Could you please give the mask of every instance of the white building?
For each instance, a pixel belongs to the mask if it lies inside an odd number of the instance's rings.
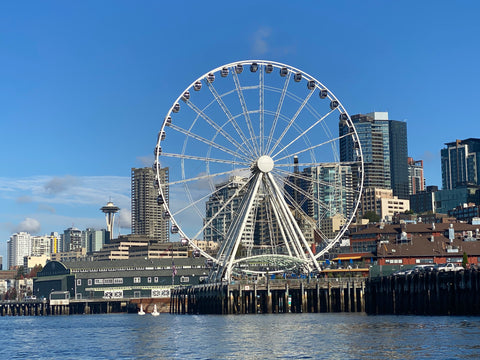
[[[31,235],[25,232],[14,233],[7,242],[8,264],[8,268],[11,268],[13,266],[23,266],[24,262],[24,256],[31,256],[32,243],[32,239]]]

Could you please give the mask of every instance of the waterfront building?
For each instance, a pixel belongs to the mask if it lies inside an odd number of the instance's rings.
[[[152,168],[131,168],[131,206],[132,234],[139,235],[144,235],[158,242],[169,242],[169,220],[163,216],[163,206],[157,202],[158,192],[158,188],[156,183],[155,174]],[[168,184],[169,174],[168,168],[160,168],[161,184]],[[169,204],[168,186],[163,187],[164,203]]]
[[[388,189],[393,189],[393,195],[403,199],[408,199],[408,175],[407,160],[408,156],[407,133],[406,123],[401,121],[389,120],[388,116],[388,112],[373,112],[366,114],[358,114],[351,117],[357,131],[362,148],[364,163],[364,186],[368,187]],[[339,125],[340,145],[340,161],[356,161],[356,150],[350,137],[341,137],[348,133],[349,129],[345,121],[340,121]],[[355,177],[356,171],[352,171]]]
[[[170,298],[170,288],[182,285],[198,285],[207,279],[209,271],[204,258],[190,258],[145,259],[139,258],[123,260],[93,261],[78,261],[66,262],[52,261],[47,264],[34,280],[34,294],[37,298],[48,297],[52,290],[59,291],[69,291],[71,299],[121,299],[144,298]]]
[[[409,186],[408,191],[409,195],[417,194],[425,190],[425,183],[423,165],[423,160],[415,160],[409,156],[408,161],[408,180]]]
[[[392,219],[395,214],[404,212],[410,209],[410,201],[405,199],[400,199],[396,196],[393,195],[393,190],[389,189],[374,188],[366,187],[364,190],[361,200],[358,213],[360,217],[369,212],[375,212],[382,219],[389,221]]]
[[[463,187],[468,184],[476,185],[480,185],[480,139],[476,138],[470,138],[463,140],[457,140],[454,142],[445,143],[446,147],[441,150],[442,185],[442,190],[451,190],[459,187]]]
[[[432,264],[452,262],[461,263],[463,259],[463,252],[467,252],[469,263],[480,264],[480,234],[477,230],[478,226],[464,223],[417,223],[389,224],[381,223],[358,227],[350,226],[350,248],[344,251],[350,251],[350,255],[361,254],[365,259],[369,257],[379,265],[396,265],[398,270],[400,265]]]
[[[10,236],[10,238],[7,242],[8,267],[9,269],[14,267],[23,266],[24,262],[24,256],[31,256],[32,243],[30,234],[26,232],[19,232]]]

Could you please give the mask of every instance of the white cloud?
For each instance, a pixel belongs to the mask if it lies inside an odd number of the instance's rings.
[[[269,49],[268,42],[268,38],[270,37],[271,33],[272,32],[270,28],[266,27],[263,27],[259,29],[253,34],[253,46],[252,50],[255,55],[263,55],[267,53]]]
[[[16,232],[26,232],[31,234],[35,234],[40,232],[41,226],[39,221],[35,219],[31,218],[27,218],[19,224],[16,229]]]
[[[130,229],[131,227],[131,211],[128,209],[123,209],[119,211],[117,219],[115,221],[117,225],[121,229]]]

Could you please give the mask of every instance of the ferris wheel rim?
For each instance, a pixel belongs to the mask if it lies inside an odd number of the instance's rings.
[[[221,65],[207,72],[193,81],[177,98],[169,109],[162,123],[160,133],[164,132],[167,125],[167,118],[173,115],[175,105],[180,103],[186,91],[191,90],[197,82],[206,79],[211,73],[215,74],[225,68],[230,69],[238,65],[250,65],[254,63],[261,65],[271,65],[276,68],[286,68],[291,73],[301,73],[307,81],[311,80],[315,81],[315,89],[324,89],[328,90],[327,97],[330,101],[334,100],[338,101],[338,105],[336,109],[332,109],[332,112],[338,111],[342,114],[346,114],[349,122],[352,123],[350,116],[338,98],[334,95],[332,91],[314,77],[299,69],[290,65],[278,62],[266,60],[243,60]],[[204,251],[198,246],[190,238],[182,229],[179,223],[171,216],[171,222],[179,228],[180,235],[187,240],[189,245],[200,252],[200,254],[218,264],[220,261],[215,257]],[[330,250],[344,233],[354,218],[354,214],[348,220],[348,224],[343,227],[343,231],[328,245],[319,253],[315,255],[315,259],[317,259],[326,252]],[[359,150],[359,156],[361,160],[356,162],[361,166],[361,174],[359,186],[357,193],[361,193],[363,189],[363,176],[364,170],[362,149],[360,145]],[[156,178],[159,179],[160,163],[159,159],[160,155],[156,154],[154,167],[156,171]],[[355,202],[353,214],[358,210],[360,196],[358,196],[358,201]],[[354,136],[358,139],[358,135],[353,125]],[[157,139],[157,146],[160,146],[162,139]],[[165,211],[170,211],[170,208],[164,204]],[[163,195],[161,187],[159,187],[159,194]]]

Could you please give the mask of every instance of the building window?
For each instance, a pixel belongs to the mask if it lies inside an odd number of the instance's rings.
[[[150,277],[148,277],[147,280],[148,283],[151,283],[152,282],[152,278]]]
[[[111,278],[107,279],[104,279],[104,284],[113,284],[113,279]]]
[[[180,282],[183,283],[188,283],[189,281],[189,277],[187,276],[183,276],[180,278]]]
[[[77,279],[76,284],[78,285],[76,286],[81,286],[81,279]]]
[[[103,285],[103,279],[95,279],[95,285]]]
[[[88,279],[88,285],[91,286],[92,284],[92,279]]]
[[[154,277],[154,282],[157,283],[158,283],[158,277]]]
[[[141,278],[139,277],[134,277],[133,279],[133,283],[140,283],[141,282]]]
[[[402,259],[386,259],[385,262],[387,264],[401,264],[403,263]]]
[[[114,278],[114,284],[123,284],[123,278]]]

